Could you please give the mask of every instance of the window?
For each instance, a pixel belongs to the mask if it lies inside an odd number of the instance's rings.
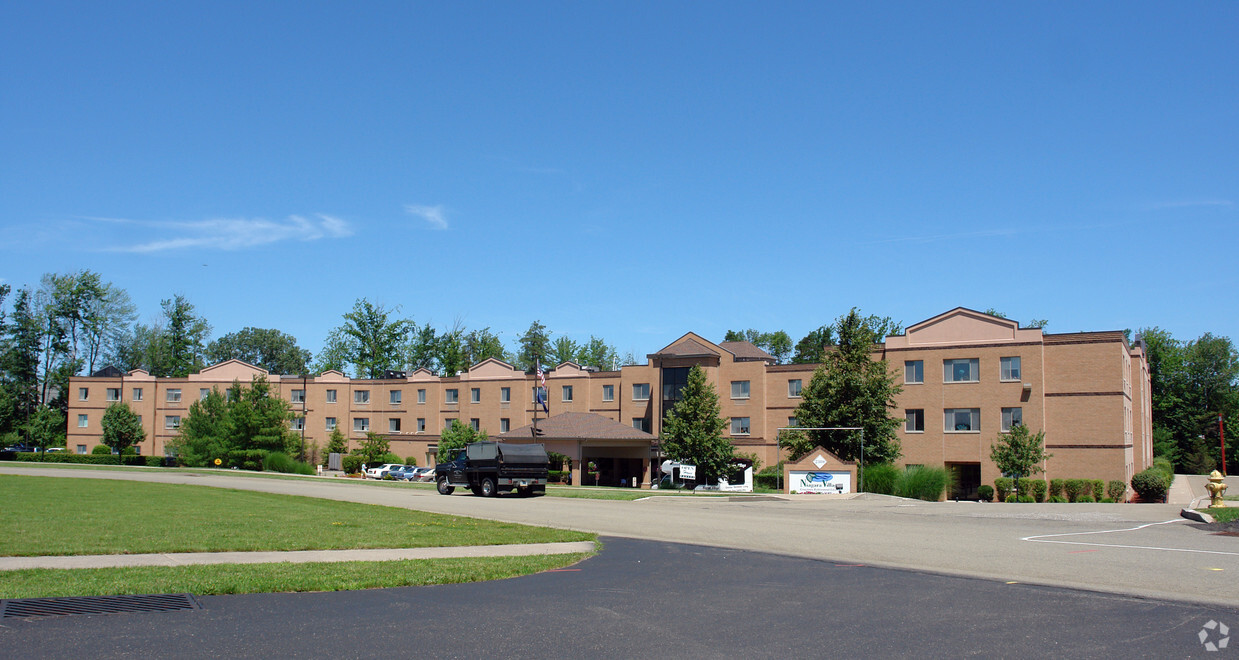
[[[511,387],[502,387],[500,394],[500,403],[510,403],[511,397]]]
[[[922,384],[924,375],[923,360],[910,360],[905,362],[905,384]]]
[[[305,389],[294,389],[290,391],[290,402],[294,404],[301,404],[305,402]]]
[[[87,449],[86,445],[82,444],[78,444],[76,447],[76,454],[87,454]]]
[[[944,382],[979,382],[979,359],[973,358],[971,359],[952,359],[944,360]]]
[[[336,429],[337,425],[337,417],[325,417],[325,427],[327,431],[332,431]]]
[[[632,399],[635,401],[640,401],[649,400],[650,396],[650,387],[648,383],[632,384]]]
[[[454,418],[444,418],[444,424],[443,428],[446,430],[451,428],[455,424],[457,420]]]
[[[200,388],[199,397],[199,401],[204,400],[208,397],[210,393],[210,389],[206,388]]]
[[[945,409],[944,420],[944,430],[947,432],[978,432],[980,429],[980,408],[973,408],[971,409]]]
[[[299,431],[304,430],[305,418],[303,417],[298,417],[291,420],[290,425],[290,429],[294,431]]]
[[[353,430],[357,432],[368,432],[370,427],[368,418],[354,418],[353,423]]]
[[[121,388],[106,388],[106,401],[111,402],[116,402],[120,401],[121,397]]]
[[[369,390],[356,390],[354,393],[354,404],[368,404],[370,401],[370,394]]]
[[[748,399],[750,396],[750,381],[731,381],[731,399]]]
[[[748,435],[750,432],[750,417],[733,417],[731,420],[731,424],[730,431],[731,435]]]
[[[788,380],[788,397],[793,398],[802,397],[802,380],[798,379]]]
[[[480,395],[480,388],[471,388],[470,395],[471,403],[475,404],[480,403],[481,396]]]
[[[907,409],[905,412],[905,432],[914,433],[920,433],[924,432],[924,409]]]
[[[398,418],[389,418],[388,431],[390,433],[399,433],[401,430],[401,420]]]
[[[540,399],[542,401],[547,401],[547,389],[536,385],[532,390],[532,403],[538,403]],[[541,398],[538,396],[541,395]]]
[[[1021,358],[1017,356],[1015,357],[1002,357],[1000,360],[1000,380],[1005,381],[1021,381]]]
[[[639,418],[632,418],[632,426],[636,429],[645,432],[649,432],[649,426],[645,417],[641,417]]]
[[[426,422],[425,418],[417,418],[416,425],[416,429],[418,433],[424,433],[426,429]]]
[[[445,389],[445,403],[450,404],[458,404],[458,389]]]
[[[605,402],[610,402],[614,401],[614,385],[602,385],[602,400]]]
[[[168,389],[166,392],[166,401],[171,403],[180,402],[181,400],[181,389],[177,388],[178,389]]]
[[[177,415],[170,415],[165,417],[165,429],[179,429],[181,420],[181,417]]]
[[[793,427],[797,426],[797,418],[793,416],[792,417],[788,417],[787,426],[789,427]]]
[[[480,430],[480,422],[479,418],[470,418],[470,426],[472,430],[476,432]]]
[[[326,403],[337,403],[337,390],[333,389],[327,389],[325,395],[326,393]]]
[[[417,403],[425,405],[426,401],[426,389],[417,389]]]
[[[84,388],[79,388],[79,401],[87,401],[89,396],[89,388]]]
[[[143,388],[133,388],[132,395],[133,393],[132,400],[135,401],[141,401],[143,398]]]
[[[88,415],[84,414],[79,414],[77,424],[78,428],[88,428]]]
[[[1002,408],[1002,414],[1001,431],[1005,432],[1010,431],[1012,426],[1022,425],[1022,408],[1018,407]]]
[[[137,415],[138,416],[136,416],[139,427],[142,423],[142,417],[141,415]]]
[[[561,397],[561,401],[566,402],[573,402],[573,386],[567,385],[562,386]]]
[[[389,394],[389,400],[391,405],[397,405],[402,403],[402,390],[391,390]]]
[[[500,433],[507,433],[510,429],[510,418],[500,418]]]

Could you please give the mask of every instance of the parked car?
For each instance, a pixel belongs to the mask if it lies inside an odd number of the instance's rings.
[[[389,471],[387,475],[396,480],[408,480],[408,476],[418,468],[412,465],[401,465]]]
[[[435,482],[435,468],[430,466],[417,468],[411,473],[407,474],[406,479],[410,481],[427,482]]]
[[[382,464],[382,465],[365,470],[364,474],[365,478],[378,479],[382,479],[384,474],[397,467],[401,467],[401,464]]]

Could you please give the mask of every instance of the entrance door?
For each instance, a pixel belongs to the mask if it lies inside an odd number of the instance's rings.
[[[981,483],[980,463],[947,463],[946,467],[952,473],[953,482],[950,499],[959,500],[975,500],[979,498],[978,490]]]

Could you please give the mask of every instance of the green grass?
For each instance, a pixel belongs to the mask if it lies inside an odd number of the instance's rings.
[[[0,520],[0,556],[65,555],[133,553],[303,550],[321,549],[433,547],[593,540],[590,534],[346,502],[198,486],[125,481],[0,475],[0,501],[5,503],[6,513]]]
[[[1230,507],[1218,509],[1204,508],[1198,510],[1213,517],[1215,522],[1225,523],[1239,520],[1239,508]]]
[[[588,558],[585,554],[489,558],[468,558],[366,562],[258,564],[61,570],[39,569],[0,572],[0,598],[23,598],[166,593],[189,593],[200,595],[282,592],[332,591],[455,583],[502,579],[563,567]]]

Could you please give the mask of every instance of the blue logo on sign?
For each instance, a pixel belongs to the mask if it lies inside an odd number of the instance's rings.
[[[833,478],[832,474],[824,472],[810,472],[806,474],[805,480],[810,483],[816,482],[820,482],[823,484],[830,482]]]

